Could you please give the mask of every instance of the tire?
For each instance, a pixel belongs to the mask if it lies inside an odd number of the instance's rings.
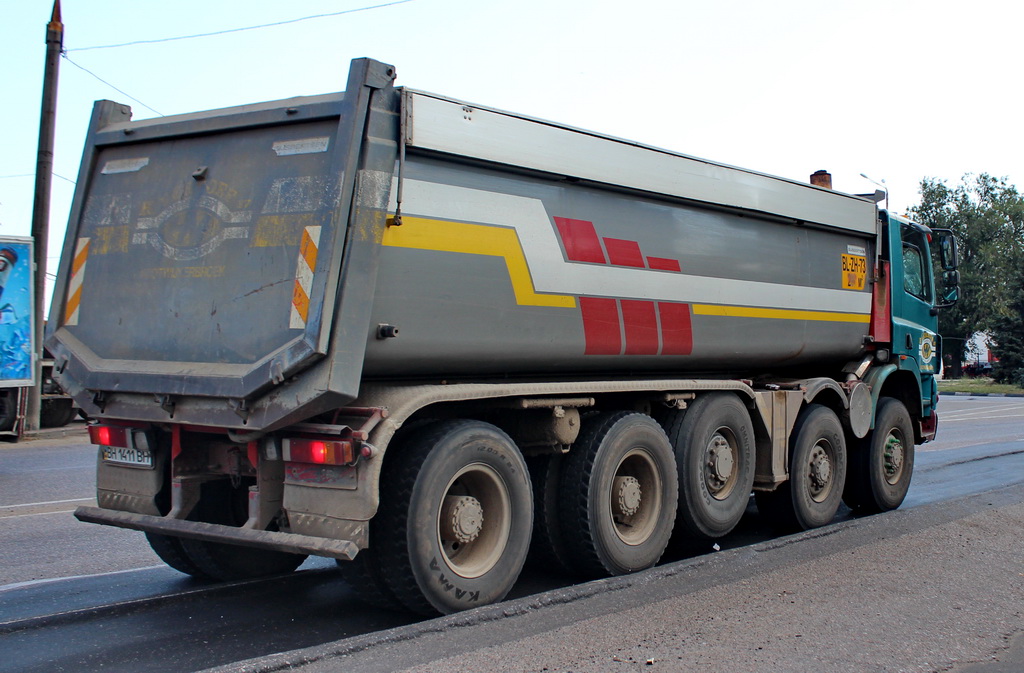
[[[296,569],[305,559],[306,555],[184,538],[180,538],[180,543],[186,557],[202,573],[213,580],[230,581],[287,573]],[[248,491],[245,485],[234,488],[224,480],[204,483],[201,497],[190,519],[204,522],[238,527],[245,523],[247,516],[247,499]]]
[[[573,570],[590,577],[619,575],[651,567],[659,561],[672,534],[678,498],[678,477],[672,448],[664,431],[654,420],[644,414],[629,412],[600,413],[584,423],[578,440],[564,459],[561,479],[560,510],[561,527]]]
[[[826,525],[833,520],[842,497],[846,476],[847,464],[845,435],[839,419],[832,410],[821,405],[811,404],[801,412],[791,435],[790,446],[790,478],[773,492],[758,492],[756,498],[759,510],[774,526],[783,530],[805,530]]]
[[[525,461],[512,440],[495,426],[476,420],[441,421],[416,429],[406,445],[388,452],[381,476],[381,506],[371,526],[371,543],[377,549],[381,575],[387,587],[408,610],[425,615],[446,614],[503,600],[516,581],[527,557],[532,526],[532,499],[530,481]],[[374,541],[372,530],[380,531]]]
[[[50,428],[66,426],[69,423],[76,417],[77,413],[70,398],[54,398],[42,400],[40,411],[40,426]]]
[[[868,436],[857,442],[850,460],[850,469],[843,497],[848,506],[859,514],[873,514],[898,508],[905,498],[911,482],[915,458],[914,433],[910,415],[903,403],[893,398],[883,398],[879,403],[876,413],[875,428]]]
[[[673,412],[666,419],[667,432],[675,451],[680,491],[678,518],[681,533],[693,538],[708,540],[719,538],[731,532],[740,521],[750,500],[755,474],[755,443],[753,425],[744,404],[736,395],[729,393],[713,393],[700,396],[687,409]]]
[[[561,454],[530,456],[526,461],[530,475],[533,494],[533,508],[534,514],[532,540],[527,562],[534,567],[546,570],[556,569],[568,573],[572,570],[561,527],[558,505],[561,469],[563,458]]]
[[[350,561],[335,559],[342,578],[360,601],[374,607],[398,611],[402,611],[406,609],[386,584],[381,573],[379,561],[373,549],[364,549],[359,552],[355,559]]]
[[[201,570],[187,555],[182,544],[181,538],[148,532],[145,534],[147,541],[152,549],[163,562],[172,568],[180,572],[202,580],[213,579]]]
[[[9,389],[0,391],[0,431],[6,431],[11,429],[14,425],[17,419],[17,393],[15,389]]]

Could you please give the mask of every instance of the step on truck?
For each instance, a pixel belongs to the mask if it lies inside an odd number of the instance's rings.
[[[333,558],[358,594],[379,604],[432,615],[501,601],[516,580],[528,555],[589,579],[638,571],[656,565],[671,540],[714,540],[736,527],[753,493],[760,514],[782,529],[808,529],[831,522],[842,500],[861,513],[898,508],[912,479],[915,444],[934,438],[937,424],[935,376],[941,353],[935,310],[956,298],[954,239],[877,208],[876,199],[858,197],[396,85],[394,68],[369,59],[354,60],[343,92],[133,122],[127,105],[96,102],[79,175],[46,336],[56,379],[92,420],[89,437],[98,446],[97,506],[77,509],[81,521],[138,529],[167,564],[196,577],[224,580],[292,571],[310,554]]]

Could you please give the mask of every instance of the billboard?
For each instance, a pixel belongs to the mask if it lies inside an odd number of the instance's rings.
[[[33,253],[33,242],[31,238],[17,237],[0,237],[0,388],[34,385],[33,355],[35,351],[33,321],[34,312]]]

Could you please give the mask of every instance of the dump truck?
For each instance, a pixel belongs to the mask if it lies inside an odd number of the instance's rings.
[[[56,380],[88,415],[91,441],[97,445],[97,506],[77,509],[79,520],[143,531],[155,554],[184,574],[220,580],[290,572],[309,554],[337,559],[340,572],[361,596],[382,605],[427,614],[448,613],[501,600],[513,586],[529,553],[589,578],[634,572],[656,565],[671,540],[716,540],[734,529],[753,497],[763,518],[785,530],[828,525],[843,500],[859,513],[898,508],[912,479],[915,445],[933,439],[937,426],[935,373],[942,353],[935,311],[956,298],[956,250],[952,237],[879,209],[877,201],[396,85],[394,67],[369,59],[353,60],[344,92],[136,121],[127,106],[102,100],[94,108],[70,217],[47,334]]]

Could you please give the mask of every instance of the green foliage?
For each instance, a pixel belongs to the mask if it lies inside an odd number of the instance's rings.
[[[999,359],[993,369],[993,377],[997,382],[1013,384],[1024,387],[1024,269],[1019,269],[1014,296],[1009,305],[1009,312],[996,318],[990,334],[992,341],[991,351]]]
[[[1021,290],[1020,268],[1024,268],[1024,197],[1004,179],[983,174],[963,176],[962,183],[951,189],[943,181],[927,178],[921,182],[921,204],[910,209],[913,217],[919,222],[933,228],[947,228],[954,231],[960,254],[960,291],[958,304],[939,312],[939,328],[946,354],[950,355],[953,376],[959,376],[961,363],[965,358],[969,339],[976,332],[995,329],[1000,318],[1011,318],[1011,304]]]

